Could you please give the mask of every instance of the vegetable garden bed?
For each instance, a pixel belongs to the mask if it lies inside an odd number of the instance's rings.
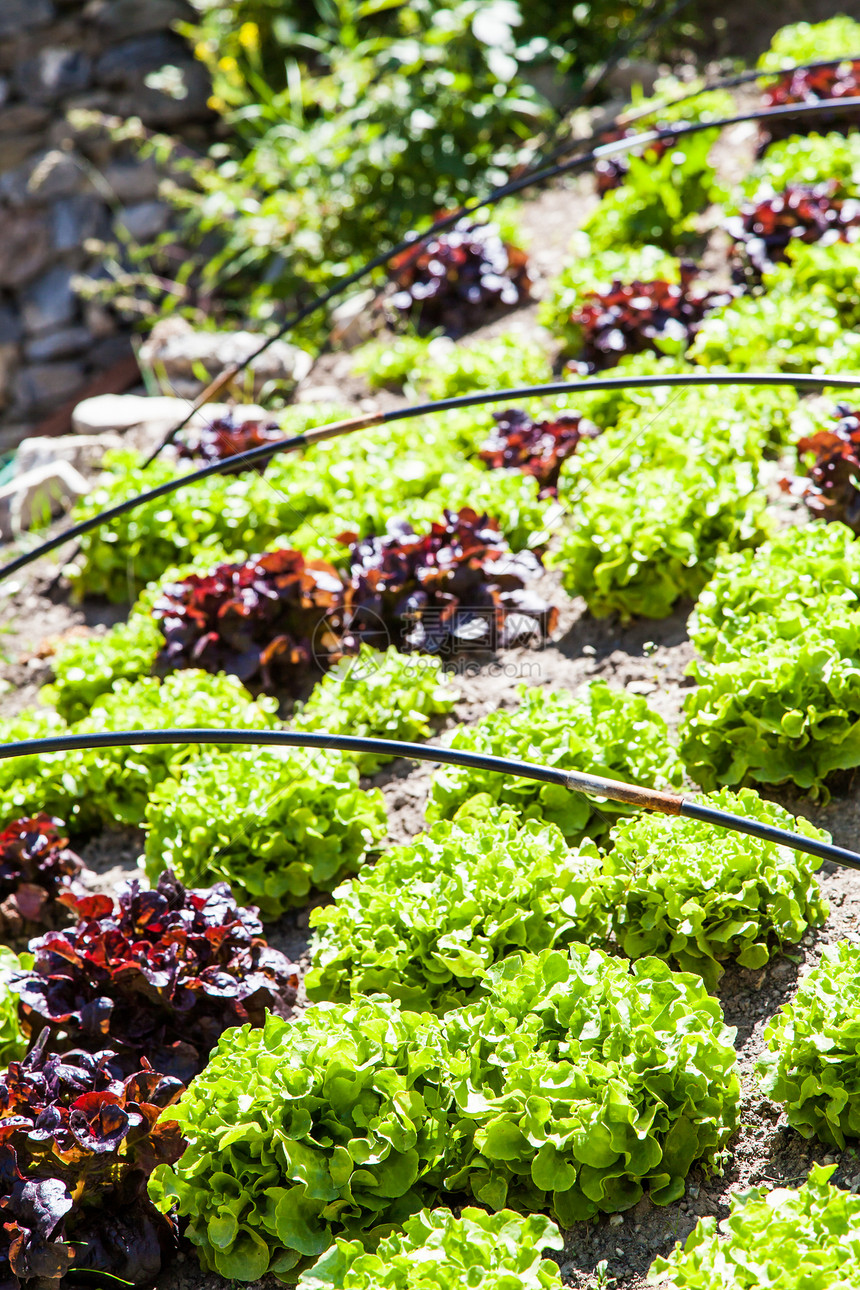
[[[391,1236],[378,1255],[394,1277],[408,1269],[412,1242],[439,1248],[459,1276],[506,1241],[536,1286],[555,1283],[534,1252],[548,1246],[566,1285],[641,1290],[652,1264],[705,1218],[725,1218],[739,1191],[801,1186],[814,1163],[835,1166],[830,1183],[860,1190],[853,1047],[860,940],[860,881],[855,874],[690,822],[624,819],[631,812],[521,780],[292,751],[147,748],[0,761],[0,800],[6,818],[46,811],[65,820],[83,873],[57,825],[35,860],[6,859],[5,883],[24,868],[28,891],[4,911],[10,941],[37,930],[21,991],[22,1021],[32,1041],[45,1021],[55,1049],[84,1048],[80,1072],[43,1078],[39,1049],[6,1079],[6,1109],[52,1116],[83,1150],[115,1150],[133,1119],[156,1205],[178,1204],[181,1247],[135,1183],[114,1179],[124,1223],[144,1223],[149,1244],[133,1268],[112,1260],[125,1228],[99,1233],[98,1193],[76,1187],[79,1149],[62,1138],[71,1203],[61,1219],[105,1271],[123,1268],[142,1287],[165,1252],[159,1290],[209,1290],[294,1280],[325,1256],[311,1285],[365,1286],[380,1265],[346,1243]],[[599,394],[493,413],[486,408],[359,434],[259,472],[210,480],[87,538],[70,574],[81,604],[54,588],[47,561],[5,586],[4,740],[61,730],[248,724],[266,730],[288,712],[301,729],[436,740],[664,787],[729,785],[714,803],[786,824],[784,809],[856,850],[860,836],[856,743],[860,567],[849,526],[818,521],[795,446],[830,423],[833,403],[776,390],[719,388]],[[798,372],[860,369],[855,241],[821,237],[828,191],[783,255],[749,253],[763,207],[744,207],[757,183],[809,183],[829,164],[846,231],[860,186],[860,134],[777,142],[755,163],[756,130],[736,126],[734,135],[662,165],[663,190],[637,158],[599,206],[587,180],[523,206],[533,302],[457,342],[391,333],[356,354],[322,358],[313,382],[340,385],[347,410],[402,401],[551,378],[553,361],[644,374],[710,364]],[[176,470],[168,455],[144,477],[120,460],[88,506],[99,507]],[[473,1205],[548,1213],[563,1227],[563,1249],[540,1219],[474,1217]],[[768,1243],[766,1216],[751,1200],[734,1239]],[[712,1285],[692,1254],[669,1261],[678,1287]],[[166,1077],[199,1080],[151,1129],[179,1088],[137,1074],[144,1058]],[[280,417],[285,434],[329,419],[328,410],[297,406]],[[19,1165],[43,1169],[42,1147],[9,1125]],[[155,896],[136,890],[111,903],[143,854]],[[16,1197],[41,1258],[55,1236]],[[753,273],[732,284],[732,240],[739,230]],[[178,943],[193,966],[181,979],[161,971]],[[711,232],[720,183],[736,223]],[[665,194],[675,164],[687,203],[673,214]],[[841,1065],[822,1063],[814,1038],[826,1026]],[[824,1177],[814,1174],[803,1204],[829,1204]],[[35,1256],[23,1283],[64,1270]],[[677,251],[699,254],[698,286],[679,265]],[[136,976],[127,965],[142,943],[152,961]],[[852,1199],[834,1230],[857,1232]],[[475,1224],[467,1241],[445,1205]],[[192,1142],[181,1157],[172,1115]],[[117,1069],[92,1064],[110,1044]],[[206,899],[184,891],[229,882]],[[10,1006],[3,1040],[18,1042]]]

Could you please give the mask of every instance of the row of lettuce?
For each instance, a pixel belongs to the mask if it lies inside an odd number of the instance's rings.
[[[689,668],[697,683],[685,696],[677,748],[684,770],[708,792],[721,786],[791,783],[820,797],[839,773],[860,765],[860,697],[853,663],[860,638],[860,554],[853,534],[846,526],[816,522],[789,528],[755,546],[715,551],[711,579],[701,591],[689,627],[696,654]],[[172,725],[278,725],[275,700],[262,694],[254,702],[235,679],[184,668],[159,680],[152,674],[166,642],[163,627],[151,614],[159,586],[146,590],[127,621],[100,637],[66,640],[53,659],[54,680],[41,694],[48,707],[24,711],[4,728],[5,739]],[[317,680],[307,702],[295,704],[289,724],[293,729],[408,739],[427,736],[453,707],[457,690],[438,657],[361,646],[359,654],[344,657]],[[120,750],[14,760],[0,769],[0,799],[13,813],[41,808],[85,826],[141,822],[156,784],[152,768],[173,765],[190,754],[158,747],[131,760]],[[542,689],[524,690],[519,713],[502,711],[452,735],[453,746],[542,758],[653,783],[655,770],[643,755],[608,756],[609,740],[577,759],[577,736],[564,727]],[[676,534],[676,556],[654,552],[650,589],[665,600],[675,596],[683,570],[681,542],[696,543],[692,522]],[[763,395],[743,399],[744,413],[721,421],[727,432],[752,438],[757,431],[750,414]],[[720,525],[696,497],[688,503],[698,525]],[[643,552],[649,536],[633,524],[628,541]],[[366,754],[352,773],[374,774],[379,763]],[[765,401],[781,411],[787,397],[780,392]],[[663,508],[672,509],[678,501],[663,486]],[[594,717],[584,717],[585,742],[592,737]],[[661,447],[684,443],[665,430]],[[647,455],[652,441],[639,439],[635,451]],[[716,456],[721,447],[712,439],[705,447]],[[705,405],[707,397],[697,391],[694,404]],[[608,429],[606,439],[625,433]]]
[[[553,1244],[547,1221],[421,1211],[422,1207],[476,1201],[494,1211],[546,1211],[562,1226],[634,1206],[647,1188],[654,1204],[681,1198],[694,1163],[720,1165],[740,1118],[740,1090],[733,1032],[701,978],[647,955],[631,963],[573,938],[583,871],[594,855],[566,853],[560,832],[508,821],[440,827],[415,844],[410,870],[445,904],[433,950],[421,946],[421,926],[408,927],[425,1000],[452,1002],[439,985],[454,970],[481,982],[465,1004],[416,1012],[382,992],[318,1004],[293,1017],[297,978],[281,955],[266,946],[253,912],[237,908],[225,887],[190,893],[168,875],[150,892],[133,885],[118,898],[86,897],[78,906],[78,925],[37,938],[20,967],[5,961],[3,1111],[5,1164],[30,1180],[23,1189],[9,1180],[4,1209],[5,1255],[14,1278],[59,1280],[70,1267],[103,1271],[143,1286],[176,1243],[178,1217],[206,1267],[232,1280],[253,1281],[268,1273],[309,1286],[343,1275],[353,1263],[369,1274],[408,1237],[470,1245],[484,1231],[509,1234],[495,1258],[534,1261],[518,1242]],[[767,1028],[757,1077],[799,1132],[841,1147],[860,1131],[851,1091],[857,1078],[856,1007],[860,952],[855,944],[829,951]],[[472,885],[456,909],[443,875],[427,880],[427,854],[460,845],[462,874],[486,879],[489,853],[505,846],[535,874],[564,873],[566,919],[555,918],[557,944],[535,952],[518,948],[517,885],[527,881],[515,862],[488,895],[483,880]],[[783,913],[817,918],[814,884],[792,856],[770,849],[742,889],[762,888],[762,874],[780,877]],[[457,936],[483,900],[486,961],[506,942],[508,951],[483,971]],[[826,1186],[826,1171],[808,1184],[835,1237],[853,1199]],[[718,1257],[705,1226],[667,1266]],[[743,897],[712,932],[770,915],[743,905]],[[721,841],[687,838],[687,855],[718,857]],[[392,857],[388,880],[409,870],[409,847]],[[22,1060],[21,1025],[32,1036],[42,1036]],[[406,1230],[373,1254],[380,1235],[404,1225]],[[380,933],[376,969],[390,947]],[[141,1049],[167,1070],[153,1071]],[[388,969],[400,979],[396,953]]]
[[[292,1280],[317,1257],[359,1259],[362,1236],[446,1198],[550,1211],[562,1225],[634,1204],[646,1186],[658,1204],[679,1198],[692,1163],[719,1159],[738,1121],[739,1090],[731,1032],[709,991],[729,958],[755,970],[826,917],[811,862],[806,856],[688,822],[627,818],[609,803],[583,803],[551,788],[445,769],[433,782],[430,833],[388,853],[335,891],[334,904],[313,911],[313,961],[305,986],[317,1005],[293,1019],[297,977],[225,887],[190,893],[164,872],[152,891],[80,899],[77,924],[31,941],[32,961],[7,965],[6,1058],[21,1054],[20,1032],[48,1035],[7,1078],[29,1098],[11,1148],[22,1166],[30,1163],[26,1117],[52,1088],[53,1141],[67,1160],[57,1195],[39,1211],[42,1241],[135,1281],[147,1277],[154,1254],[175,1239],[174,1205],[207,1266],[228,1277],[251,1281],[268,1270]],[[301,799],[324,779],[331,755],[299,768],[296,757],[214,751],[181,764],[163,760],[164,750],[139,749],[133,759],[92,762],[90,799],[72,763],[55,767],[63,789],[95,812],[118,771],[125,802],[162,775],[149,806],[151,876],[172,858],[183,877],[198,862],[207,881],[221,873],[272,915],[304,900],[314,879],[325,889],[361,862],[369,840],[357,801],[379,808],[377,840],[385,826],[378,795],[330,783],[323,820]],[[795,1001],[771,1022],[759,1076],[800,1132],[840,1144],[860,1130],[850,1095],[858,1058],[851,1038],[860,950],[845,944],[808,977]],[[595,682],[582,697],[526,695],[519,713],[494,713],[462,736],[540,747],[559,764],[587,764],[652,782],[678,783],[681,768],[662,724],[642,700]],[[172,705],[180,682],[190,702],[242,704],[242,718],[274,722],[271,700],[250,701],[235,681],[187,671],[149,687]],[[98,1213],[74,1170],[107,1179],[113,1151],[123,1162],[113,1181],[121,1218],[106,1252]],[[717,804],[784,825],[792,817],[749,792],[718,795]],[[150,1191],[162,1220],[141,1189],[140,1174],[157,1165]],[[141,1091],[141,1058],[159,1063]],[[138,1180],[132,1201],[122,1180],[128,1171]],[[179,1085],[197,1075],[176,1106]]]

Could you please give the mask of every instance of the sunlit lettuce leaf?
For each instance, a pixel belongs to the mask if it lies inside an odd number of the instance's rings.
[[[681,784],[681,770],[675,753],[670,745],[665,721],[650,709],[642,697],[611,688],[603,681],[592,681],[577,695],[521,685],[519,707],[492,711],[471,726],[460,726],[445,739],[454,748],[518,758],[566,770],[585,770],[609,777],[648,785]],[[454,818],[458,811],[483,814],[496,805],[512,806],[523,819],[536,819],[556,824],[568,840],[587,834],[595,838],[605,834],[619,815],[629,814],[631,808],[609,801],[598,802],[564,788],[474,768],[442,767],[434,775],[426,814],[429,821]]]
[[[860,1198],[827,1182],[836,1167],[813,1166],[808,1181],[799,1189],[780,1188],[769,1191],[760,1186],[733,1198],[730,1215],[718,1226],[715,1218],[702,1219],[687,1239],[666,1258],[659,1257],[652,1266],[649,1280],[671,1290],[803,1290],[852,1290],[860,1284]]]

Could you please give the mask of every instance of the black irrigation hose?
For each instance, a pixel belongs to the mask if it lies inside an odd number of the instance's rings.
[[[695,819],[718,827],[743,833],[855,869],[860,869],[860,854],[790,831],[702,804],[689,797],[643,787],[580,771],[566,771],[519,760],[399,740],[301,732],[222,729],[174,728],[56,736],[0,744],[0,761],[22,756],[118,747],[205,744],[304,748],[397,757],[487,771],[561,786],[569,791],[585,793],[668,815]]]
[[[778,79],[786,74],[835,66],[848,62],[860,62],[860,53],[853,55],[846,55],[839,58],[821,59],[793,65],[779,71],[767,71],[760,69],[753,69],[705,82],[700,86],[673,100],[665,100],[623,113],[607,129],[628,124],[659,113],[667,108],[673,108],[707,93],[737,87],[760,79]],[[570,140],[563,147],[564,153],[576,145],[577,141]],[[564,155],[560,152],[554,155]]]
[[[831,387],[842,389],[860,389],[860,376],[837,376],[781,373],[730,373],[709,371],[702,373],[674,373],[632,377],[605,377],[517,387],[503,390],[477,392],[390,410],[384,413],[371,413],[335,422],[277,441],[272,441],[176,477],[146,492],[137,494],[98,514],[69,527],[0,567],[0,582],[55,549],[137,508],[216,474],[242,470],[259,464],[276,454],[296,451],[327,439],[409,418],[458,409],[531,397],[547,397],[560,394],[574,395],[602,390],[707,385],[787,386],[810,391]]]
[[[658,141],[678,139],[710,129],[721,129],[744,122],[816,114],[838,106],[840,110],[860,108],[860,97],[787,105],[745,113],[712,121],[677,123],[668,128],[655,129],[598,146],[583,154],[527,173],[493,190],[483,197],[438,220],[422,234],[404,238],[393,247],[375,257],[291,315],[245,359],[222,372],[195,400],[185,417],[169,431],[142,465],[148,466],[189,422],[194,414],[252,364],[277,341],[302,322],[376,269],[384,266],[398,254],[417,246],[451,227],[463,217],[530,187],[586,167],[603,158],[630,151]]]

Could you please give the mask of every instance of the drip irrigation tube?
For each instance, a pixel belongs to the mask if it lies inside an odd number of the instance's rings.
[[[64,530],[0,566],[0,582],[53,550],[135,509],[216,474],[250,468],[277,454],[288,453],[357,431],[423,415],[519,399],[627,388],[650,388],[705,385],[788,386],[809,391],[826,388],[860,389],[860,376],[795,374],[785,373],[719,373],[706,372],[627,377],[606,377],[524,386],[494,391],[482,391],[336,421],[291,437],[272,441],[176,477],[150,490],[133,496]]]
[[[204,389],[191,405],[185,417],[170,430],[143,464],[148,466],[188,423],[195,413],[231,383],[275,343],[303,321],[402,252],[413,248],[450,228],[463,217],[534,185],[589,166],[596,161],[664,140],[678,139],[709,129],[720,129],[745,122],[816,114],[838,106],[840,110],[860,108],[860,97],[817,101],[813,103],[784,105],[705,122],[674,123],[671,127],[646,131],[631,137],[602,144],[581,155],[527,173],[493,190],[488,194],[437,221],[422,234],[405,238],[336,283],[322,294],[292,314],[245,359],[227,368]]]
[[[672,108],[710,92],[734,88],[757,80],[774,79],[797,72],[810,71],[852,62],[860,62],[860,53],[853,55],[845,55],[839,58],[820,59],[793,65],[778,71],[758,69],[748,69],[739,73],[709,81],[674,100],[664,100],[622,113],[606,128],[621,127],[657,114],[667,108]],[[563,155],[578,143],[570,139],[553,157]]]
[[[0,744],[0,761],[22,756],[117,747],[206,744],[303,748],[351,753],[367,753],[477,769],[557,785],[571,792],[585,793],[671,816],[681,816],[785,846],[852,869],[860,869],[860,854],[801,834],[701,804],[695,798],[639,786],[580,771],[566,771],[529,762],[433,745],[388,739],[287,731],[261,731],[236,729],[176,728],[163,730],[139,730],[56,736]]]

